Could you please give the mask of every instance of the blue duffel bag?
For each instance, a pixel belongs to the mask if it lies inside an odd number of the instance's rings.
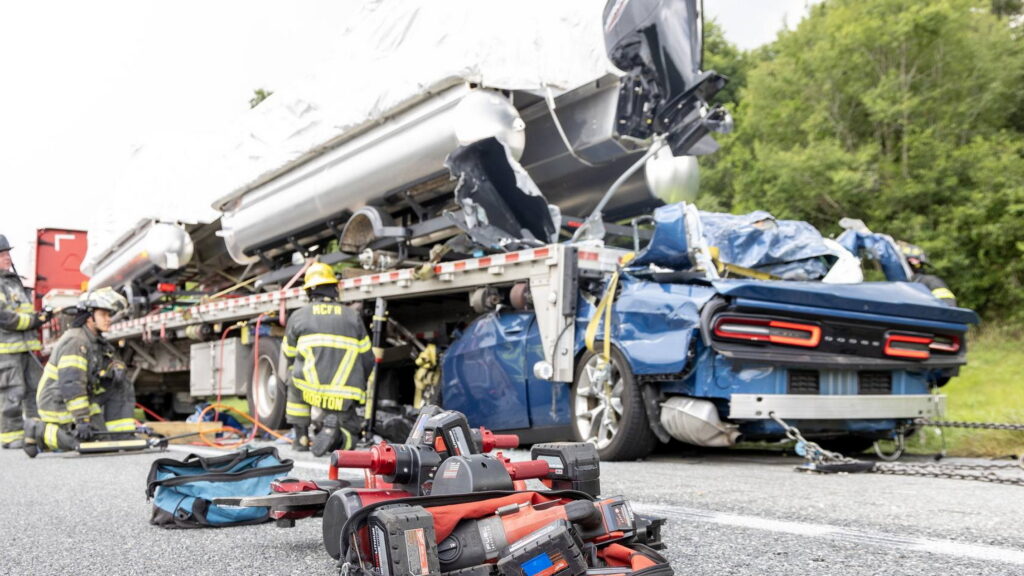
[[[212,504],[213,498],[263,496],[271,493],[270,485],[273,480],[292,471],[293,460],[280,460],[276,448],[268,447],[253,450],[245,448],[237,452],[209,458],[190,454],[180,461],[168,458],[155,460],[148,475],[147,496],[154,504],[150,523],[167,528],[186,528],[232,526],[262,523],[269,519],[269,507],[225,507]]]

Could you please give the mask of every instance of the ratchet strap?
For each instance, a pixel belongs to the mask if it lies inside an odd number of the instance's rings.
[[[611,341],[610,331],[612,312],[612,306],[617,290],[617,286],[622,268],[634,259],[636,253],[630,252],[620,258],[619,265],[609,280],[607,287],[595,311],[594,315],[589,322],[585,334],[585,341],[586,347],[589,351],[594,352],[594,344],[597,333],[603,322],[605,334],[604,334],[602,355],[605,361],[610,361]]]

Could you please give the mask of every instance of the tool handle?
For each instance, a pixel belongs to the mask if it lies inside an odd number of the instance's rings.
[[[550,468],[547,462],[538,460],[512,462],[506,463],[506,468],[513,481],[534,478],[543,478],[550,472]]]
[[[374,459],[372,452],[359,450],[338,450],[333,453],[331,461],[332,467],[339,468],[372,468]]]
[[[496,434],[481,426],[479,430],[481,446],[481,452],[486,453],[491,451],[496,448],[501,449],[506,449],[517,448],[519,445],[519,439],[518,435],[512,434]]]

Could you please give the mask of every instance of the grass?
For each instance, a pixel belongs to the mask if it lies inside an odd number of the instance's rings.
[[[946,420],[1012,423],[1024,424],[1024,334],[1006,329],[992,328],[969,335],[968,341],[968,364],[940,392],[948,396]],[[908,439],[908,450],[919,453],[935,453],[942,449],[941,437],[945,437],[945,445],[948,455],[956,456],[998,457],[1024,454],[1024,431],[999,431],[943,428],[940,437],[934,428],[929,428],[921,438]]]

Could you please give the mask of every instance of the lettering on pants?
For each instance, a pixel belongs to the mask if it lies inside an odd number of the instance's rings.
[[[345,399],[332,396],[322,395],[309,392],[303,391],[302,395],[303,401],[312,406],[318,407],[325,410],[336,411],[344,411],[344,407]]]

